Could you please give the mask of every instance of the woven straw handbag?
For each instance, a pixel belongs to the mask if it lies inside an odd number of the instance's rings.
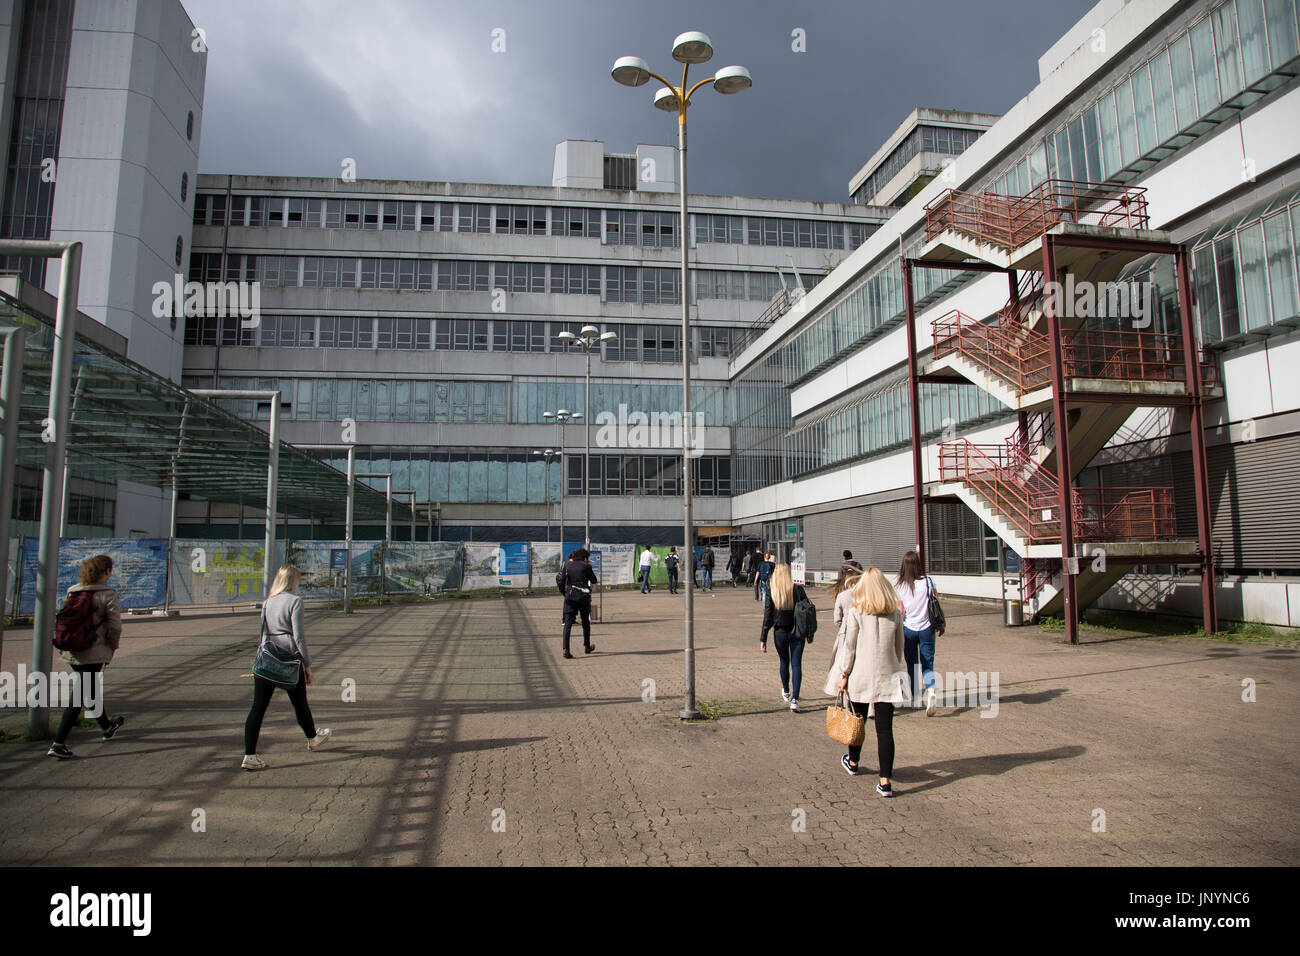
[[[826,721],[828,737],[846,746],[860,746],[863,742],[865,734],[865,718],[854,711],[851,703],[844,692],[840,692],[835,703],[827,709]],[[846,707],[839,706],[842,699]]]

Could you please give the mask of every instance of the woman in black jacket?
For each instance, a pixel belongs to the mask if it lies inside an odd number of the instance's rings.
[[[775,644],[780,660],[780,672],[783,702],[788,700],[791,712],[800,713],[798,699],[802,676],[801,664],[805,643],[804,639],[795,635],[794,608],[807,596],[804,587],[793,583],[790,566],[784,562],[776,565],[770,576],[770,600],[765,602],[760,648],[766,654],[768,632],[773,630]]]
[[[590,638],[591,588],[599,582],[589,561],[589,550],[580,547],[571,556],[564,569],[563,657],[571,660],[573,656],[570,652],[570,633],[576,616],[581,618],[585,653],[589,654],[596,649]]]

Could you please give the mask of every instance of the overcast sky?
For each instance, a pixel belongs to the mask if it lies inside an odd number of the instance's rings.
[[[713,0],[340,0],[182,0],[209,47],[200,159],[202,172],[313,176],[338,176],[344,158],[356,159],[358,177],[550,185],[555,143],[565,139],[602,139],[608,152],[632,153],[637,143],[676,143],[675,116],[652,108],[654,83],[635,89],[616,85],[608,73],[618,55],[638,55],[676,82],[671,42],[680,31],[703,30],[717,50],[708,67],[742,64],[754,75],[753,89],[731,97],[701,89],[689,111],[691,192],[847,201],[847,181],[916,105],[1002,114],[1037,84],[1037,58],[1086,12],[1094,0]],[[795,52],[795,31],[801,30],[806,51]],[[691,81],[711,75],[696,66]]]

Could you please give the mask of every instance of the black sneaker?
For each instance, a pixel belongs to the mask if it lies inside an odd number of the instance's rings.
[[[596,649],[594,644],[584,646],[584,651],[587,655],[591,653]]]
[[[846,754],[841,757],[841,763],[847,773],[856,776],[859,772],[859,768],[851,765],[849,755]]]
[[[567,650],[563,651],[563,659],[573,659],[573,655]]]
[[[54,757],[66,760],[74,757],[74,754],[65,744],[53,743],[47,752],[47,756]]]
[[[120,715],[110,720],[110,725],[103,733],[101,740],[107,741],[112,739],[125,722],[125,717]]]
[[[883,797],[891,797],[895,794],[892,789],[892,784],[885,784],[877,783],[876,792]]]

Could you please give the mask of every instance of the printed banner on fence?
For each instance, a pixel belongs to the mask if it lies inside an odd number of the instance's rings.
[[[529,562],[529,546],[527,542],[500,543],[498,561],[498,586],[510,588],[528,588],[530,583]]]
[[[554,576],[561,568],[561,544],[546,542],[530,542],[530,573],[531,587],[535,589],[554,589]]]
[[[170,558],[171,604],[183,606],[215,605],[257,602],[263,599],[264,544],[260,541],[240,541],[209,539],[174,539]],[[276,542],[275,569],[284,563],[284,542]]]
[[[598,574],[601,584],[607,586],[629,585],[635,583],[637,570],[636,563],[637,557],[636,546],[632,544],[596,544],[592,546],[602,552],[602,567]]]
[[[102,554],[108,555],[113,561],[113,572],[109,582],[118,592],[119,604],[123,609],[163,607],[165,594],[168,539],[142,538],[105,538],[95,539],[65,538],[60,540],[57,596],[60,604],[68,588],[78,583],[80,563],[87,558]],[[34,613],[37,588],[38,539],[33,537],[23,540],[20,606],[20,613]]]
[[[346,580],[347,556],[347,541],[292,541],[289,547],[288,560],[302,572],[298,594],[306,600],[342,599]],[[382,581],[380,543],[371,541],[354,541],[352,545],[352,595],[357,596],[380,596]]]
[[[464,569],[463,550],[459,542],[416,542],[390,546],[386,552],[386,589],[388,593],[405,594],[419,594],[431,597],[442,593],[459,591],[461,587]]]
[[[494,588],[499,587],[498,563],[500,554],[500,542],[468,542],[463,545],[464,549],[464,573],[462,583],[462,590],[467,591]]]

